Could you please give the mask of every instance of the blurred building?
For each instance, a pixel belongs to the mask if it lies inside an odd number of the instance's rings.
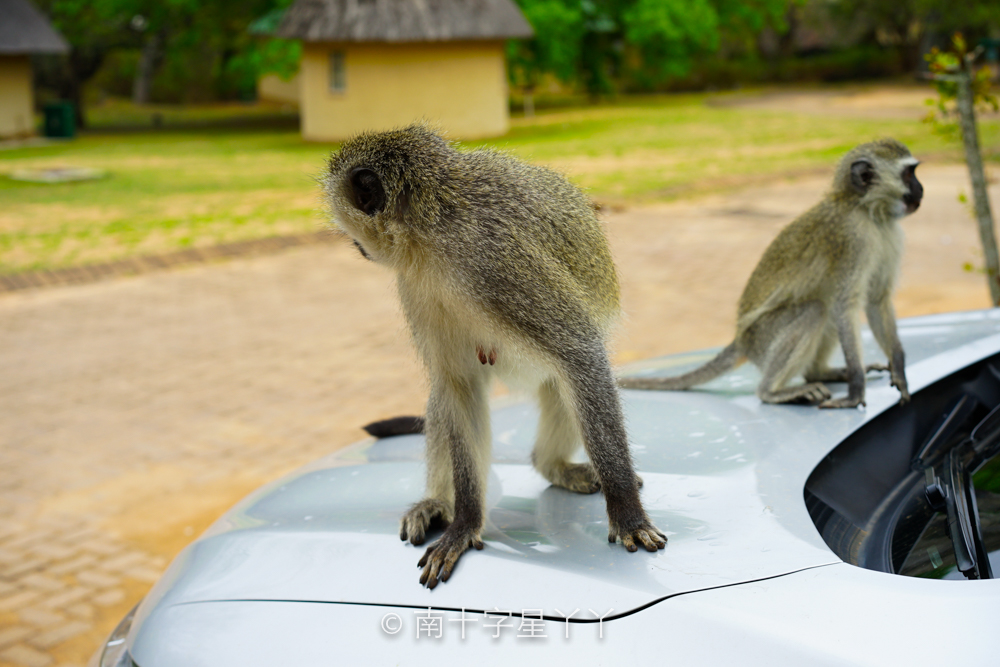
[[[310,140],[341,140],[360,131],[389,129],[426,118],[459,139],[501,135],[508,129],[508,94],[504,47],[506,39],[532,37],[532,29],[512,0],[297,0],[286,12],[275,33],[278,37],[302,40],[303,52],[299,74],[285,94],[298,94],[303,137]]]
[[[11,137],[24,136],[34,133],[34,109],[32,80],[31,53],[66,53],[69,49],[68,44],[43,15],[27,0],[0,0],[0,137]]]

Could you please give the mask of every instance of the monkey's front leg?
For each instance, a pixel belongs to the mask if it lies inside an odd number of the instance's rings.
[[[905,355],[897,333],[894,310],[890,298],[890,293],[887,289],[879,299],[868,304],[866,308],[866,314],[873,334],[883,351],[888,356],[891,385],[897,388],[900,393],[900,403],[906,403],[911,399],[905,374]]]
[[[431,440],[435,451],[444,455],[450,464],[452,486],[454,490],[454,517],[440,539],[429,547],[418,563],[423,570],[419,582],[432,589],[441,581],[448,581],[459,558],[471,547],[481,550],[484,546],[480,534],[484,525],[485,493],[490,457],[489,418],[485,381],[481,376],[469,378],[441,378],[435,385],[428,407],[427,425],[428,453],[432,451]],[[440,460],[436,464],[441,471]]]
[[[852,408],[861,405],[865,405],[865,369],[862,363],[860,350],[859,329],[854,309],[847,305],[840,305],[834,313],[834,317],[839,339],[843,350],[845,360],[846,378],[848,385],[848,396],[836,399],[832,398],[820,403],[819,408]]]

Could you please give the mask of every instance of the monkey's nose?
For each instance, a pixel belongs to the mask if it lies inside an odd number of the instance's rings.
[[[912,213],[916,211],[919,207],[921,202],[921,197],[910,194],[906,194],[903,198],[903,201],[906,206],[907,213]]]

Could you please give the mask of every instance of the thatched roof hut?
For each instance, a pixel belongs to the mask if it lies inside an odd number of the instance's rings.
[[[69,49],[67,42],[51,25],[44,15],[27,0],[0,0],[0,55],[23,55],[37,53],[66,53]]]
[[[34,131],[34,126],[31,54],[48,53],[66,53],[69,49],[68,44],[43,15],[29,0],[0,0],[0,137],[17,137],[31,135]]]
[[[318,140],[341,140],[360,131],[386,129],[421,120],[429,120],[459,138],[495,136],[505,133],[509,125],[505,40],[533,37],[533,30],[512,0],[297,0],[285,13],[274,34],[278,37],[303,40],[303,56],[295,85],[300,103],[303,137]]]
[[[512,0],[298,0],[286,13],[276,32],[276,36],[312,42],[420,42],[529,38],[533,36],[532,28]]]

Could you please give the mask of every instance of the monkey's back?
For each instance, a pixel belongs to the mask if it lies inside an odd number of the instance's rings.
[[[861,245],[855,226],[850,223],[850,208],[835,200],[825,199],[784,228],[766,249],[750,277],[739,301],[738,314],[738,332],[744,330],[763,313],[785,306],[824,296],[834,289],[834,284],[839,278],[835,274],[839,267],[849,265],[848,258],[858,253]]]
[[[451,242],[443,248],[463,270],[464,277],[477,283],[472,293],[483,293],[487,307],[500,310],[503,317],[516,313],[520,322],[540,317],[579,327],[585,322],[573,322],[583,316],[606,333],[619,314],[619,282],[605,234],[588,198],[565,178],[550,169],[531,165],[505,154],[487,150],[457,154],[462,167],[461,207],[451,208],[457,218],[447,227]],[[544,294],[556,296],[556,302],[539,297]]]

